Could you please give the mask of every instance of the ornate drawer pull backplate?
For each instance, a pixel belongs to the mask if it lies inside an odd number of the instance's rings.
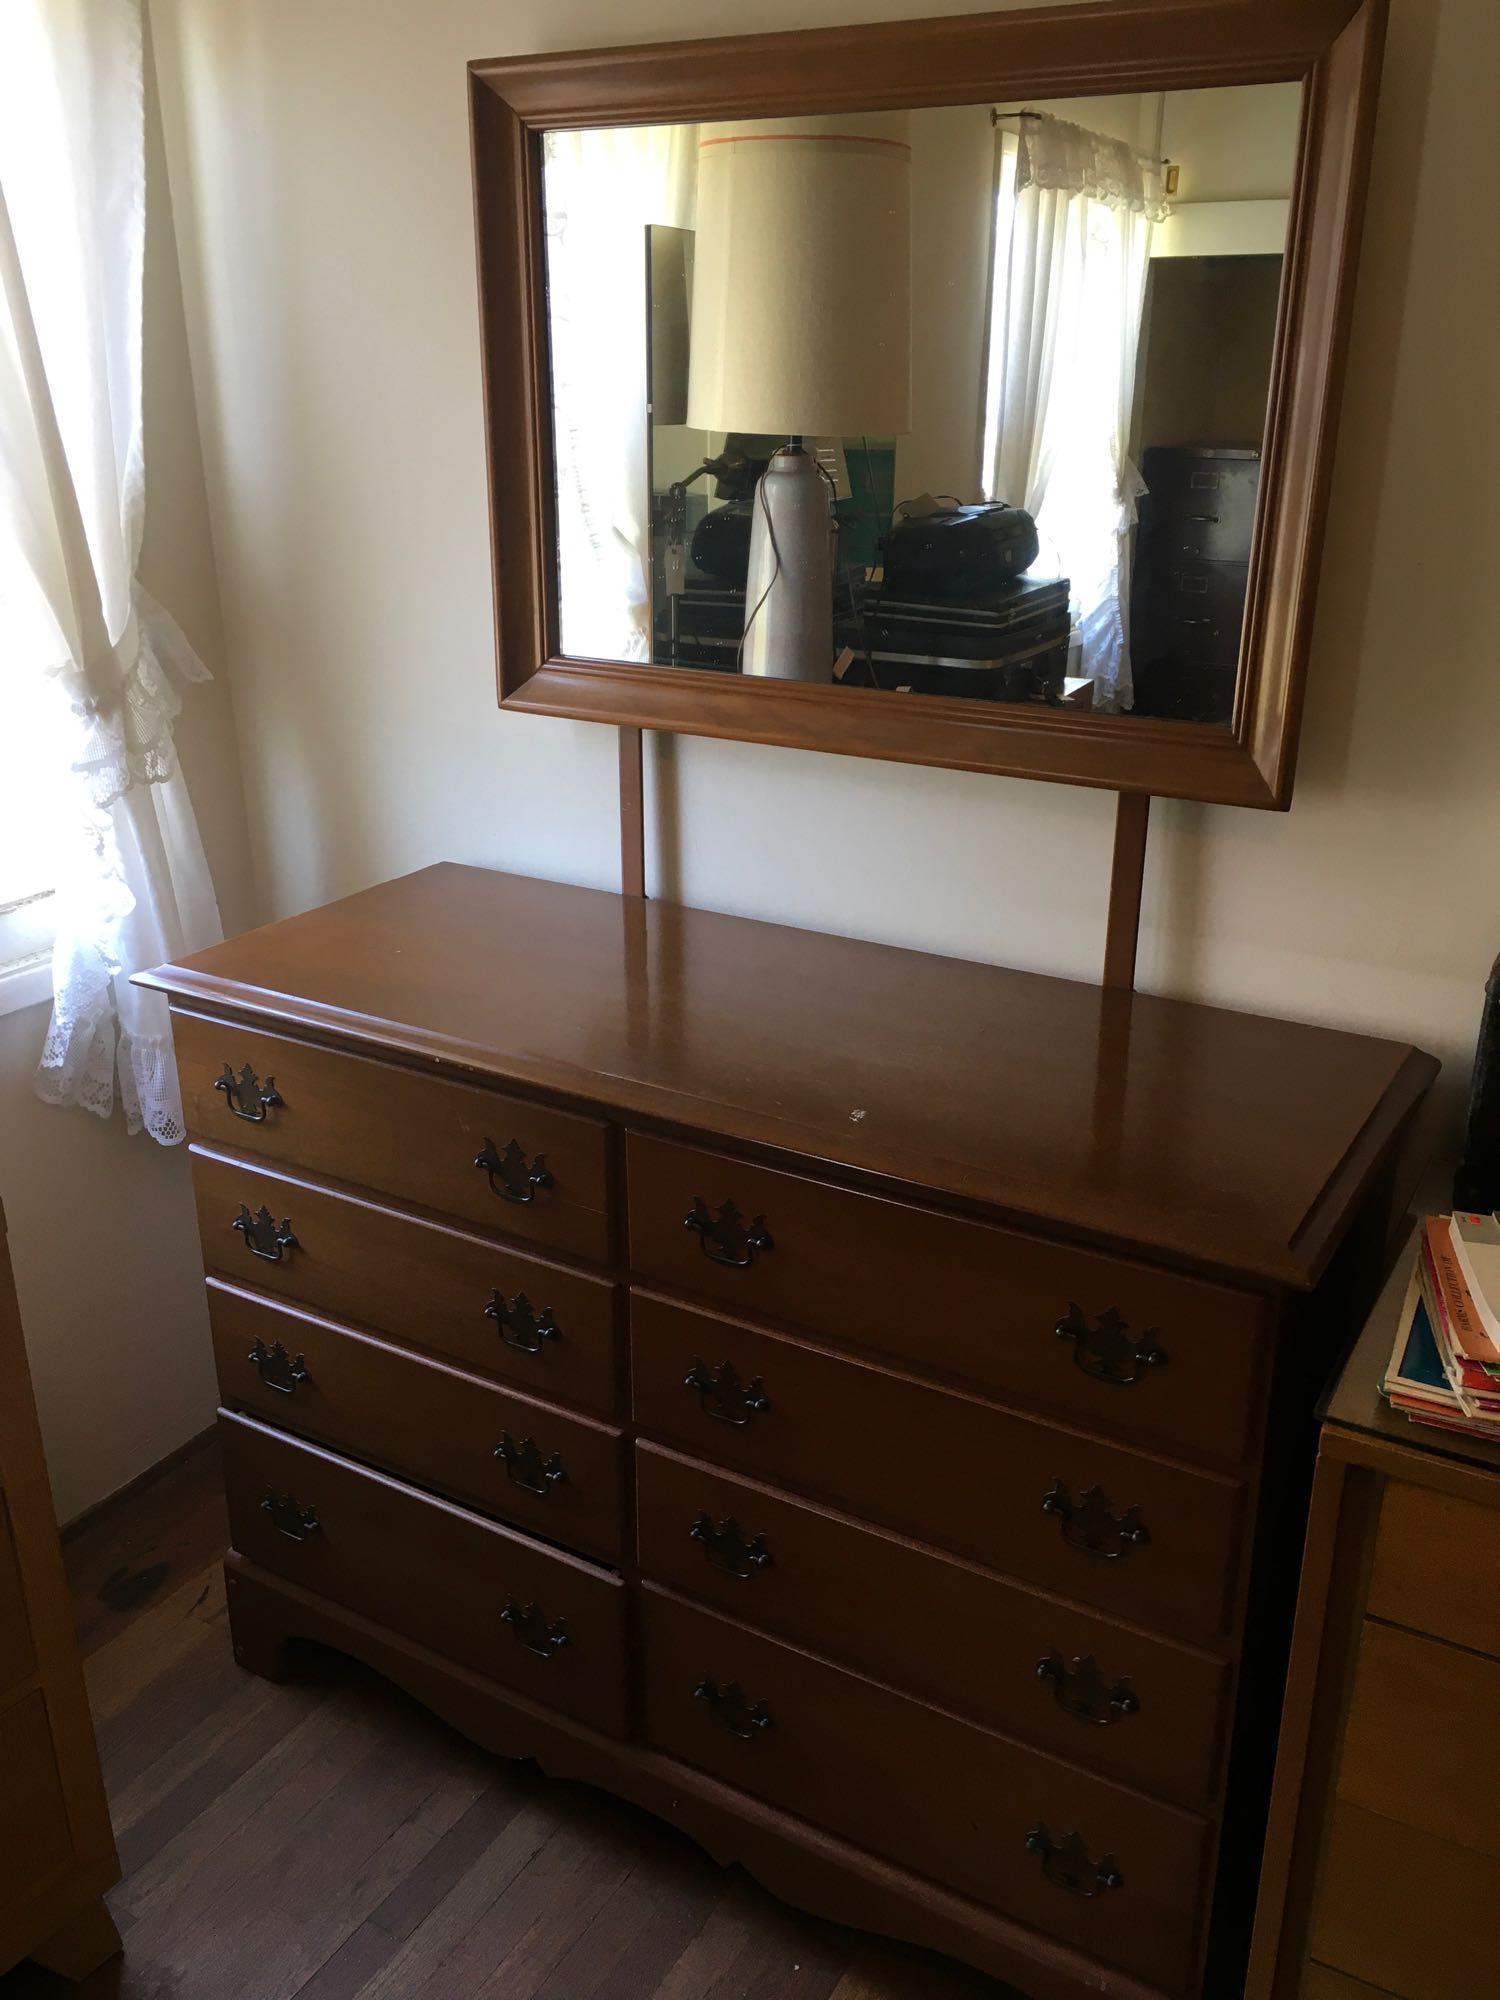
[[[1091,1379],[1119,1386],[1134,1386],[1148,1371],[1166,1366],[1168,1355],[1157,1343],[1155,1329],[1148,1329],[1136,1340],[1130,1337],[1128,1324],[1114,1307],[1107,1308],[1092,1327],[1077,1303],[1070,1301],[1067,1313],[1056,1323],[1055,1336],[1072,1342],[1074,1363]]]
[[[1041,1856],[1043,1873],[1047,1879],[1068,1892],[1084,1899],[1093,1899],[1107,1891],[1122,1888],[1124,1880],[1112,1858],[1107,1856],[1096,1863],[1090,1857],[1082,1839],[1075,1831],[1055,1840],[1043,1824],[1039,1824],[1026,1836],[1026,1849]]]
[[[486,1173],[491,1191],[504,1200],[520,1206],[534,1203],[539,1192],[554,1187],[554,1179],[541,1153],[531,1162],[513,1137],[498,1152],[492,1139],[486,1137],[483,1147],[474,1160],[474,1166]]]
[[[684,1221],[684,1227],[698,1235],[702,1252],[709,1260],[727,1268],[746,1269],[753,1265],[758,1254],[769,1253],[775,1246],[766,1228],[764,1215],[757,1215],[748,1225],[732,1199],[722,1202],[716,1216],[700,1196],[696,1196]]]
[[[1056,1480],[1041,1503],[1043,1511],[1060,1519],[1064,1541],[1094,1558],[1109,1560],[1123,1558],[1135,1548],[1148,1544],[1151,1538],[1134,1505],[1117,1517],[1110,1510],[1111,1502],[1101,1486],[1090,1486],[1079,1501],[1073,1501],[1063,1480]]]

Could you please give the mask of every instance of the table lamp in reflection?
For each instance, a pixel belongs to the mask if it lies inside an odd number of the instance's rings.
[[[905,113],[771,119],[704,126],[700,142],[687,420],[708,431],[775,434],[786,438],[757,486],[753,508],[742,667],[746,674],[828,681],[833,661],[833,490],[804,439],[891,435],[910,428],[910,150]]]

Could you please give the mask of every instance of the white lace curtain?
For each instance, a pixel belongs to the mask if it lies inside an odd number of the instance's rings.
[[[1044,544],[1069,580],[1080,673],[1094,678],[1096,709],[1129,709],[1133,696],[1130,664],[1128,539],[1143,484],[1128,454],[1138,344],[1153,224],[1167,214],[1159,169],[1121,141],[1045,114],[1027,113],[1016,133],[1001,129],[988,399],[989,493],[1033,513]]]
[[[25,758],[56,809],[36,830],[51,845],[57,909],[53,1011],[37,1077],[40,1095],[109,1116],[118,1091],[129,1126],[170,1144],[184,1135],[164,1001],[128,986],[129,972],[211,942],[222,933],[192,806],[176,763],[171,730],[186,686],[208,676],[180,631],[135,579],[143,516],[141,352],[145,198],[141,0],[6,0],[0,11],[0,685],[14,732],[7,755]]]
[[[561,642],[568,655],[615,660],[647,659],[651,547],[647,468],[646,225],[692,228],[695,214],[697,126],[547,133],[544,189],[558,502]]]

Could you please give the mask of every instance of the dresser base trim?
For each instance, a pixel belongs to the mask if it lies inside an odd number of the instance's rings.
[[[824,1918],[947,1954],[1021,1987],[1031,2000],[1165,2000],[1158,1990],[817,1830],[659,1753],[616,1741],[540,1707],[359,1616],[266,1573],[231,1550],[224,1567],[235,1655],[247,1669],[276,1680],[287,1677],[291,1641],[310,1641],[352,1656],[380,1672],[481,1747],[505,1758],[534,1760],[548,1775],[597,1785],[672,1823],[724,1865],[737,1863],[780,1899]]]

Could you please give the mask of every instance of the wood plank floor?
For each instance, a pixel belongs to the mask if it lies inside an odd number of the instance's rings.
[[[67,1549],[76,1609],[125,1876],[109,1900],[126,1942],[125,1959],[76,1987],[27,1966],[0,1978],[0,2000],[482,2000],[1004,2000],[1010,1990],[945,1960],[854,1934],[790,1910],[647,1815],[600,1794],[485,1755],[376,1676],[344,1659],[310,1653],[294,1683],[277,1687],[238,1670],[230,1654],[219,1560],[227,1540],[216,1453],[200,1450],[87,1526]]]

